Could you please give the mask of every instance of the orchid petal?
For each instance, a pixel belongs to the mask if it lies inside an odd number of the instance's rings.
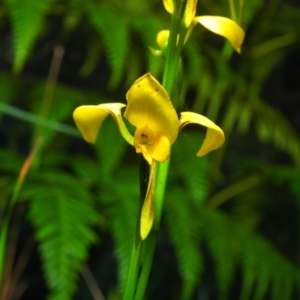
[[[206,137],[200,149],[197,153],[196,155],[199,156],[203,156],[211,151],[216,149],[222,146],[225,140],[224,134],[221,128],[218,126],[213,122],[207,118],[199,114],[191,112],[182,112],[181,115],[180,121],[180,125],[179,129],[181,130],[185,125],[192,123],[201,125],[207,127],[207,130]]]
[[[171,14],[173,14],[174,10],[174,4],[173,0],[163,0],[163,2],[164,6],[168,13],[169,12]]]
[[[73,116],[75,123],[82,135],[85,140],[90,143],[96,143],[97,136],[103,122],[108,115],[111,114],[115,120],[118,126],[121,133],[128,143],[133,144],[133,138],[127,129],[123,121],[121,114],[121,109],[127,105],[120,103],[110,103],[106,104],[94,105],[89,105],[81,106],[75,109]]]
[[[142,144],[138,144],[134,147],[136,148],[136,152],[138,153],[142,153],[144,158],[149,164],[151,166],[153,162],[153,158],[148,148],[148,145]]]
[[[145,159],[148,161],[149,165],[151,165],[153,161],[153,159],[162,163],[166,161],[168,159],[170,152],[170,143],[168,139],[164,136],[159,136],[156,141],[152,144],[147,145],[143,144],[138,144],[136,147],[138,153],[142,153]]]
[[[164,136],[159,136],[157,141],[152,145],[149,145],[150,151],[152,151],[152,155],[153,159],[162,163],[166,161],[168,159],[170,152],[170,143],[168,139]]]
[[[141,239],[144,240],[148,235],[152,227],[154,218],[154,194],[155,188],[156,166],[156,162],[154,162],[151,166],[149,179],[148,186],[145,199],[143,205],[141,212],[140,227],[140,231]]]
[[[240,49],[244,39],[245,33],[243,29],[235,22],[232,20],[228,18],[216,16],[199,16],[194,18],[194,20],[198,22],[211,31],[228,39],[229,41],[232,45],[235,50],[240,53]]]
[[[185,6],[184,20],[186,27],[190,27],[189,26],[193,20],[195,16],[197,5],[197,0],[187,0],[186,7]]]
[[[148,127],[156,135],[165,136],[169,141],[170,145],[173,144],[177,137],[178,133],[178,117],[167,92],[153,76],[149,73],[148,73],[136,80],[126,95],[128,103],[124,116],[129,120],[129,122],[137,128],[141,128]]]

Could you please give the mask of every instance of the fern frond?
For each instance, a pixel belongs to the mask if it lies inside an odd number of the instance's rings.
[[[86,5],[87,11],[88,19],[92,26],[99,34],[105,48],[108,58],[108,64],[110,65],[112,73],[110,78],[109,85],[112,88],[116,86],[119,82],[123,73],[127,55],[129,48],[129,26],[128,17],[121,11],[116,11],[108,6],[102,5],[94,5],[90,3]]]
[[[174,162],[170,169],[170,176],[177,176],[180,180],[184,181],[189,191],[189,197],[193,200],[195,205],[203,204],[207,198],[211,185],[209,169],[209,157],[207,156],[199,158],[196,157],[196,154],[200,146],[203,139],[203,135],[196,133],[192,131],[184,130],[178,137],[176,142],[173,147],[173,154],[172,158]]]
[[[117,270],[118,284],[119,291],[122,291],[124,286],[126,277],[136,223],[139,203],[138,171],[135,168],[123,166],[117,172],[113,172],[114,168],[119,164],[120,156],[122,149],[113,149],[116,145],[114,140],[111,145],[100,144],[96,146],[99,158],[99,162],[83,157],[75,157],[72,161],[72,166],[75,172],[80,179],[81,183],[87,188],[100,191],[97,200],[101,206],[105,208],[104,212],[107,220],[109,231],[110,229],[114,242],[114,252],[118,266]],[[99,181],[101,184],[101,189],[99,189]]]
[[[202,209],[198,218],[203,221],[203,233],[206,240],[208,249],[214,261],[218,288],[219,288],[219,299],[227,299],[230,285],[234,277],[236,267],[238,262],[239,246],[238,240],[239,236],[233,234],[236,227],[229,224],[227,219],[222,219],[221,215],[215,212]]]
[[[13,70],[16,72],[20,72],[22,69],[26,59],[30,53],[32,46],[40,31],[47,11],[53,0],[46,0],[42,1],[28,0],[24,1],[12,0],[5,0],[5,3],[8,9],[8,13],[9,13],[13,30],[14,61]]]
[[[109,208],[107,211],[110,228],[115,244],[114,251],[118,265],[118,286],[120,291],[124,291],[123,290],[128,269],[128,265],[135,232],[139,203],[139,190],[137,177],[138,171],[134,168],[125,168],[118,171],[117,176],[113,179],[118,182],[110,189],[107,197],[102,197],[98,200]]]
[[[265,4],[264,1],[259,0],[255,0],[248,3],[247,2],[245,6],[244,4],[244,17],[243,15],[244,23],[244,28],[247,28],[251,22],[252,21],[254,20],[258,12],[262,9],[264,4]]]
[[[157,15],[152,14],[150,17],[147,12],[144,14],[139,13],[137,14],[131,14],[131,19],[130,19],[133,30],[137,31],[138,32],[140,37],[143,41],[146,48],[149,46],[157,48],[158,46],[156,43],[156,36],[159,31],[161,28],[160,20],[157,16]]]
[[[277,185],[281,185],[286,184],[288,185],[291,192],[296,198],[297,202],[297,204],[300,208],[300,184],[299,186],[300,178],[300,173],[299,169],[295,169],[294,167],[288,166],[266,165],[261,165],[261,162],[254,161],[253,160],[252,165],[253,166],[261,171],[265,174]]]
[[[165,215],[168,231],[173,244],[178,261],[180,273],[183,281],[183,285],[180,299],[191,299],[197,285],[201,279],[201,277],[203,270],[203,262],[202,253],[200,250],[200,239],[201,241],[200,229],[198,220],[198,216],[194,209],[192,203],[189,203],[190,199],[186,192],[182,189],[174,188],[172,190],[167,192],[165,207]]]
[[[87,258],[89,246],[97,241],[97,237],[91,227],[98,223],[101,218],[94,208],[92,199],[90,194],[83,189],[73,177],[61,171],[51,172],[44,170],[39,179],[35,184],[32,183],[25,186],[22,194],[23,198],[29,199],[29,207],[28,216],[36,230],[36,237],[39,244],[39,251],[42,258],[45,278],[50,291],[49,299],[72,299],[72,296],[76,290],[76,283],[82,262]]]
[[[200,218],[203,222],[204,235],[207,240],[211,255],[214,259],[216,266],[217,277],[219,282],[219,287],[222,299],[226,298],[229,286],[232,280],[236,263],[240,260],[243,274],[243,286],[240,299],[250,299],[254,291],[254,299],[264,299],[266,292],[270,289],[272,293],[272,299],[289,299],[294,288],[298,287],[299,270],[294,264],[284,257],[263,238],[231,220],[225,215],[219,212],[210,210],[202,209]]]
[[[121,135],[116,124],[114,120],[109,116],[103,123],[97,139],[97,142],[95,146],[96,154],[98,157],[99,164],[99,168],[101,173],[101,179],[107,182],[111,180],[114,170],[120,165],[120,161],[124,153],[127,148],[127,144]]]
[[[257,101],[254,106],[255,113],[257,114],[255,122],[257,133],[261,141],[266,142],[271,141],[280,149],[287,152],[291,157],[294,161],[296,165],[300,166],[300,140],[297,133],[286,118],[278,111],[269,105],[260,101]]]
[[[199,55],[199,49],[195,41],[195,39],[191,39],[186,45],[184,49],[184,60],[185,58],[187,63],[186,66],[186,70],[184,70],[185,75],[186,73],[187,78],[187,82],[192,85],[196,85],[197,86],[202,83],[202,76],[206,74],[207,73],[202,71],[205,67],[204,57],[201,55]]]
[[[240,101],[238,97],[233,97],[230,103],[230,105],[224,119],[223,128],[229,131],[236,122],[237,126],[241,133],[247,132],[252,121],[254,121],[258,138],[264,143],[271,142],[279,149],[288,153],[291,157],[296,165],[300,167],[300,140],[298,134],[284,115],[273,107],[259,99],[254,91],[250,96],[252,101]]]

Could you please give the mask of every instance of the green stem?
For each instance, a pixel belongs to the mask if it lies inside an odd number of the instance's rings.
[[[147,190],[147,185],[149,178],[149,167],[147,163],[140,154],[139,157],[139,163],[140,185],[140,200],[136,228],[133,246],[132,248],[128,271],[124,291],[123,300],[132,300],[135,294],[140,264],[140,254],[142,245],[142,241],[140,235],[140,217],[145,195]]]
[[[134,300],[142,300],[147,286],[149,275],[151,270],[154,253],[158,235],[158,230],[156,229],[152,229],[152,230],[147,238],[143,244],[143,249],[144,253],[143,258],[144,264],[143,262],[142,268],[139,279],[136,294]]]
[[[124,291],[123,300],[130,300],[134,299],[134,297],[136,289],[136,283],[138,276],[140,260],[140,255],[142,242],[140,238],[140,235],[136,233],[134,241],[134,245],[132,249],[127,276],[125,287]]]
[[[154,197],[154,220],[152,230],[146,240],[142,241],[140,237],[140,220],[138,219],[136,234],[130,260],[129,267],[124,293],[123,300],[142,300],[144,296],[151,268],[159,231],[160,223],[163,207],[163,203],[169,167],[170,158],[164,163],[157,163],[156,178],[156,183]],[[171,27],[167,50],[166,51],[166,60],[165,64],[162,84],[170,96],[172,95],[176,81],[177,71],[179,61],[182,48],[184,43],[185,35],[187,30],[181,23],[184,5],[182,1],[177,1],[176,9],[171,19]],[[140,204],[139,217],[140,215],[149,180],[149,170],[145,178],[145,172],[144,163],[140,162],[140,172],[142,180],[140,183],[141,188],[140,199]],[[141,247],[143,245],[143,258],[140,271]],[[179,40],[177,41],[178,33],[179,35]],[[137,283],[137,278],[139,278]]]
[[[143,262],[134,300],[142,300],[144,296],[151,269],[154,254],[159,231],[160,223],[163,207],[165,191],[168,175],[170,161],[170,157],[166,162],[162,163],[157,162],[156,179],[156,183],[154,197],[155,209],[153,227],[148,237],[143,243]],[[183,6],[181,2],[177,12],[172,15],[169,41],[166,53],[166,59],[162,84],[168,93],[168,94],[173,96],[174,87],[175,81],[176,83],[177,70],[181,52],[184,42],[185,36],[187,29],[181,25],[181,21],[183,12]],[[177,40],[178,32],[179,34],[179,40]]]
[[[240,0],[240,13],[239,20],[239,24],[242,28],[244,25],[244,20],[245,4],[245,0]]]
[[[236,22],[237,20],[235,7],[234,2],[233,0],[229,0],[229,4],[230,8],[231,19]]]
[[[171,96],[175,80],[178,63],[178,59],[176,59],[177,53],[177,42],[178,34],[180,31],[181,21],[183,13],[183,5],[181,1],[178,7],[172,16],[171,21],[170,34],[166,54],[166,58],[162,83],[163,86]]]

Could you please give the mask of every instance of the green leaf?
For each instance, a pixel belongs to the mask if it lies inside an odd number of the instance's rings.
[[[296,165],[300,166],[300,141],[299,137],[297,133],[290,123],[282,113],[278,111],[274,108],[267,104],[258,100],[255,102],[254,109],[256,116],[257,132],[260,139],[264,142],[271,141],[280,149],[287,152],[291,157],[294,161]]]
[[[32,46],[40,31],[48,9],[51,4],[54,0],[45,0],[41,1],[31,0],[5,0],[5,3],[8,8],[8,13],[9,13],[13,30],[14,60],[13,70],[16,72],[20,72],[22,69],[26,59],[30,53]]]
[[[185,190],[177,188],[173,188],[172,190],[167,192],[165,207],[165,215],[169,234],[173,244],[178,261],[180,273],[183,281],[183,285],[180,299],[191,299],[197,285],[200,282],[203,271],[203,261],[202,252],[199,250],[201,237],[197,211],[192,204]]]
[[[209,251],[214,261],[218,288],[219,288],[219,299],[227,299],[230,285],[234,277],[239,251],[239,241],[240,236],[238,235],[239,231],[235,232],[236,228],[234,225],[229,223],[227,219],[223,218],[221,214],[213,211],[203,209],[199,217],[203,222],[203,233],[206,240]]]
[[[124,153],[127,148],[126,142],[121,135],[117,126],[113,118],[109,115],[107,119],[103,123],[97,139],[97,142],[95,146],[96,154],[98,156],[99,166],[99,170],[101,174],[101,179],[107,182],[111,180],[114,171],[119,170],[118,166],[120,166],[121,160]],[[132,153],[134,153],[134,149],[135,148],[131,147]]]
[[[86,6],[87,8],[88,18],[91,24],[98,33],[102,41],[107,54],[108,60],[108,64],[110,65],[112,73],[109,83],[110,88],[114,88],[119,83],[123,74],[127,53],[129,50],[129,24],[127,16],[125,15],[123,11],[114,10],[108,6],[102,5],[95,5],[90,3]]]
[[[209,162],[209,156],[205,156],[200,158],[195,156],[200,147],[203,140],[203,136],[200,131],[200,133],[186,129],[185,129],[179,135],[177,140],[173,147],[173,154],[174,164],[170,168],[170,176],[180,176],[181,180],[185,183],[189,191],[189,197],[193,200],[195,205],[203,204],[207,198],[211,185],[210,177]],[[197,126],[197,130],[201,130],[201,126]]]
[[[123,291],[128,269],[131,250],[135,233],[136,223],[138,219],[139,199],[138,172],[136,168],[129,167],[131,168],[124,168],[120,169],[115,177],[116,184],[110,187],[110,193],[106,197],[102,197],[98,200],[108,208],[107,214],[108,212],[109,227],[115,243],[114,251],[118,264],[118,286],[120,291]]]
[[[71,299],[76,289],[76,284],[81,267],[82,262],[87,258],[89,246],[99,240],[91,227],[100,222],[101,218],[94,206],[91,195],[79,184],[77,180],[62,171],[58,172],[48,172],[44,170],[35,184],[32,182],[25,186],[21,197],[28,199],[29,203],[29,207],[28,216],[36,231],[36,238],[39,244],[39,250],[42,260],[44,273],[50,293],[49,299]]]
[[[264,299],[265,294],[270,288],[272,295],[272,299],[289,299],[294,288],[298,286],[299,270],[294,264],[282,255],[270,244],[263,238],[247,229],[247,228],[220,212],[206,209],[200,211],[199,219],[203,221],[203,229],[205,238],[207,241],[210,252],[215,262],[217,276],[220,294],[220,299],[226,299],[230,285],[233,279],[234,271],[237,264],[240,260],[242,270],[243,286],[240,299],[250,299],[256,285],[254,299]]]

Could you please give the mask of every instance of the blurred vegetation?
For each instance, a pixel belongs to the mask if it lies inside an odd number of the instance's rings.
[[[23,185],[11,219],[0,299],[104,299],[119,299],[125,279],[136,218],[139,189],[137,157],[133,149],[124,142],[112,120],[104,121],[96,146],[90,146],[83,141],[72,121],[72,112],[78,105],[108,102],[125,102],[125,94],[135,79],[149,71],[160,80],[163,59],[152,56],[148,47],[156,48],[155,39],[159,30],[168,28],[170,16],[166,13],[160,0],[143,1],[91,0],[0,0],[0,226],[11,205],[13,191],[23,163],[37,141],[41,141],[32,165]],[[198,159],[195,154],[204,133],[191,127],[184,131],[174,144],[161,233],[148,289],[148,299],[299,299],[300,286],[299,257],[300,175],[300,79],[300,4],[296,1],[273,1],[254,0],[245,2],[243,24],[247,36],[240,55],[236,54],[221,38],[197,26],[183,51],[183,83],[177,105],[207,116],[223,128],[227,142],[220,150]],[[228,1],[198,0],[197,14],[230,16]]]

